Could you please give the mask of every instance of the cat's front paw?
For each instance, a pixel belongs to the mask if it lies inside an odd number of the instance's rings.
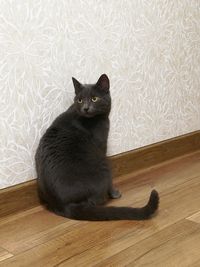
[[[109,193],[110,198],[115,199],[117,199],[121,197],[121,194],[119,190],[112,188]]]

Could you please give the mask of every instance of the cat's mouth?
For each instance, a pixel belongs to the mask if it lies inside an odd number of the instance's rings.
[[[85,117],[90,118],[94,116],[94,114],[90,112],[86,111],[85,111],[81,114]]]

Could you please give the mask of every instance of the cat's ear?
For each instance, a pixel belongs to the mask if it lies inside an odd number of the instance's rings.
[[[106,74],[102,74],[98,80],[96,84],[97,87],[102,90],[106,93],[107,93],[109,92],[110,84],[108,76]]]
[[[73,86],[74,84],[75,93],[76,95],[80,93],[81,89],[81,83],[73,77],[72,76]]]

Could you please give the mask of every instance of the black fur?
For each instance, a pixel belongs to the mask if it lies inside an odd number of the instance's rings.
[[[38,178],[38,189],[40,200],[51,210],[57,214],[66,217],[79,220],[120,220],[124,219],[135,220],[148,219],[154,214],[158,207],[159,199],[158,193],[153,189],[149,201],[146,206],[142,208],[120,207],[107,207],[102,205],[106,203],[109,198],[117,198],[121,196],[118,190],[113,188],[110,167],[106,156],[107,146],[107,140],[109,128],[109,116],[111,105],[111,100],[109,90],[109,79],[104,73],[99,79],[97,83],[93,85],[83,85],[72,77],[75,90],[74,104],[65,112],[58,117],[47,130],[41,139],[36,154],[36,167]]]

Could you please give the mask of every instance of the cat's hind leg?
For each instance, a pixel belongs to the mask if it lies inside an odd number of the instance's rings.
[[[87,205],[94,206],[99,205],[103,205],[107,203],[108,199],[109,198],[105,195],[106,196],[98,195],[93,195],[95,196],[90,196],[92,197],[88,198],[87,203]]]

